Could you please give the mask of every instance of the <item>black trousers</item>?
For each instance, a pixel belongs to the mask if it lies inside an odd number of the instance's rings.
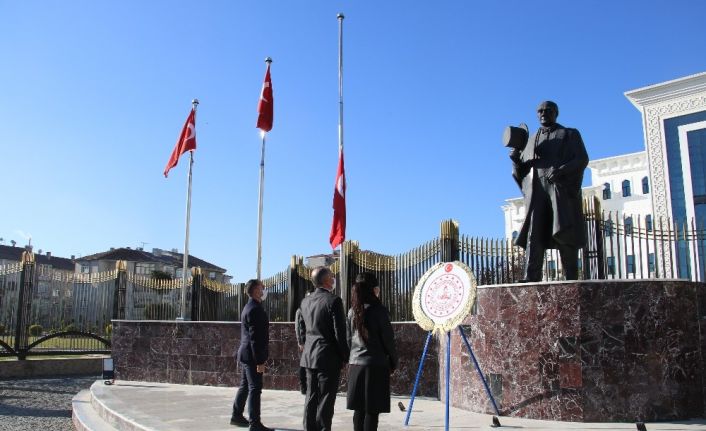
[[[263,374],[256,371],[256,365],[240,363],[242,370],[242,375],[240,385],[235,398],[233,406],[233,415],[236,416],[242,415],[245,407],[246,399],[248,402],[248,416],[250,423],[260,423],[261,419],[261,395],[263,384]]]
[[[340,369],[334,370],[323,370],[307,368],[307,390],[304,414],[304,431],[330,431],[333,417],[335,401],[340,379]]]
[[[359,410],[355,410],[353,418],[354,431],[377,431],[378,427],[378,414],[367,413],[364,411]]]
[[[307,391],[307,375],[306,368],[304,367],[300,367],[299,370],[299,377],[300,389],[302,393],[306,393]]]

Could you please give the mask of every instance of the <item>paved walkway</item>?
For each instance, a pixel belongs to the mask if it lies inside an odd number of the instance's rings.
[[[235,388],[230,388],[119,381],[109,387],[99,381],[92,386],[93,395],[108,409],[119,413],[124,420],[133,421],[145,427],[156,430],[195,431],[236,430],[241,429],[228,425]],[[444,404],[436,400],[416,398],[409,428],[403,426],[406,412],[402,412],[395,406],[401,401],[407,407],[410,400],[406,397],[399,397],[392,400],[393,412],[381,415],[379,429],[383,431],[412,430],[439,430],[444,428]],[[302,430],[301,420],[303,408],[304,396],[297,392],[287,391],[264,390],[262,400],[263,421],[266,426],[289,431]],[[571,430],[636,430],[633,423],[574,423],[542,421],[502,417],[502,429],[542,431]],[[491,416],[452,409],[451,414],[451,430],[490,430]],[[706,419],[694,421],[646,424],[648,430],[663,430],[706,431]],[[345,409],[345,396],[340,394],[336,402],[333,428],[337,430],[352,430],[352,412]]]

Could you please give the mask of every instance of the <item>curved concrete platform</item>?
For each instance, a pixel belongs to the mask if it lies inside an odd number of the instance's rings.
[[[236,388],[200,386],[142,382],[119,381],[109,387],[101,381],[96,381],[89,390],[79,393],[73,400],[73,418],[76,429],[82,431],[112,431],[116,430],[137,431],[207,431],[248,429],[229,425],[231,406]],[[456,430],[479,430],[502,429],[541,431],[572,430],[636,430],[635,423],[593,423],[559,422],[500,417],[502,428],[491,428],[492,416],[451,408],[450,428]],[[387,431],[416,430],[443,430],[445,406],[441,401],[425,398],[416,398],[414,408],[408,428],[403,425],[406,413],[397,408],[398,401],[408,406],[410,400],[406,397],[392,397],[392,413],[380,415],[379,429]],[[267,426],[286,431],[302,430],[302,415],[304,396],[294,391],[264,390],[262,398],[263,421]],[[706,431],[706,419],[693,421],[648,423],[647,430],[663,430]],[[345,409],[345,395],[340,393],[336,403],[333,428],[339,430],[352,430],[352,412]]]

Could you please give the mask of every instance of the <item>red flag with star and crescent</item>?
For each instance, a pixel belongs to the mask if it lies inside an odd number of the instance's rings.
[[[339,147],[339,159],[335,183],[333,201],[333,220],[330,235],[330,243],[333,250],[345,240],[346,220],[346,207],[345,196],[346,188],[343,147]]]
[[[258,105],[258,118],[256,127],[260,129],[264,132],[269,132],[273,126],[273,107],[274,103],[273,98],[273,91],[270,73],[270,64],[268,63],[262,89]]]
[[[173,167],[177,166],[179,157],[187,151],[192,151],[196,149],[195,120],[195,110],[192,109],[184,125],[181,133],[165,168],[164,173],[165,179],[168,175],[168,173]]]

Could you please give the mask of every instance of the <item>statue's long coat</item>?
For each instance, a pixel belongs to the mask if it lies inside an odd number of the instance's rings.
[[[559,244],[569,245],[577,248],[584,247],[586,240],[586,235],[583,217],[581,188],[584,172],[589,159],[579,131],[556,124],[550,128],[549,133],[543,133],[539,130],[529,137],[527,144],[520,154],[519,160],[513,160],[513,176],[522,190],[527,215],[515,241],[516,245],[526,248],[528,238],[530,215],[533,211],[539,211],[533,216],[547,218],[547,225],[551,223],[551,232],[547,229],[543,232],[532,232],[533,237],[541,234],[542,238],[530,238],[530,240],[542,242],[546,248],[558,248]],[[551,202],[551,214],[543,214],[545,210],[534,206],[533,195],[536,193],[547,193]],[[553,170],[557,176],[555,183],[549,183],[545,177]]]

